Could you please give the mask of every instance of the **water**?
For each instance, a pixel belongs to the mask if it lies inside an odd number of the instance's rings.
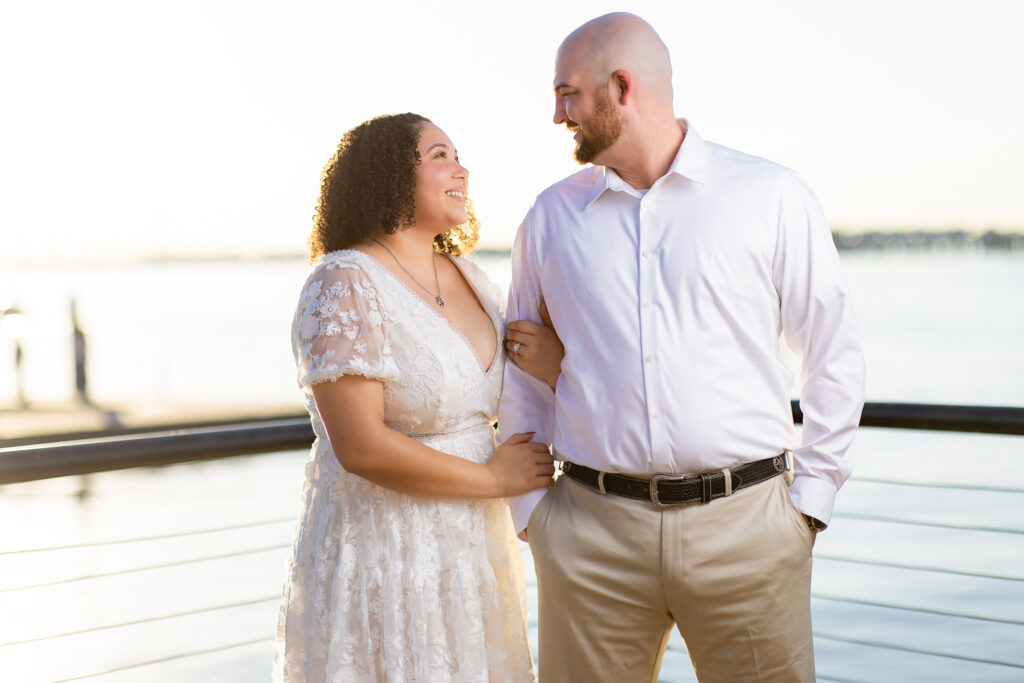
[[[266,681],[279,593],[306,453],[288,452],[222,461],[98,474],[89,478],[92,495],[79,502],[77,477],[0,488],[0,552],[263,523],[184,537],[26,554],[0,554],[0,589],[201,558],[226,557],[20,591],[0,591],[0,644],[132,621],[118,628],[0,647],[0,679],[43,682],[191,652],[217,651],[108,674],[101,681]],[[825,680],[888,681],[1020,680],[1021,670],[971,660],[983,659],[1024,664],[1019,622],[1024,598],[1024,582],[980,578],[977,574],[1020,576],[1024,550],[1020,535],[953,528],[999,527],[1024,531],[1022,494],[895,486],[872,479],[968,484],[1024,489],[1023,442],[1016,437],[864,430],[859,434],[856,478],[841,491],[833,526],[815,545],[814,608],[819,675]],[[6,273],[0,288],[30,315],[31,327],[23,341],[28,399],[55,402],[70,396],[71,361],[67,301],[74,295],[89,342],[90,390],[98,404],[159,403],[299,404],[287,334],[294,301],[307,269],[301,261],[271,262],[175,264],[54,272],[23,270]],[[998,253],[846,253],[842,256],[861,320],[869,369],[868,400],[1024,405],[1024,319],[1018,299],[1024,290],[1024,256]],[[694,680],[680,638],[672,636],[661,677],[673,683]],[[14,399],[12,365],[0,337],[0,404]],[[482,254],[481,261],[500,283],[508,282],[507,259]],[[877,521],[876,516],[923,520],[948,526],[924,527]],[[922,614],[877,604],[933,609],[946,614]],[[946,571],[909,571],[918,564]],[[879,649],[877,642],[895,644],[900,649]]]
[[[289,329],[296,299],[308,267],[301,259],[275,261],[174,263],[71,269],[10,269],[0,277],[0,308],[10,301],[28,315],[23,368],[27,398],[37,401],[60,401],[71,397],[73,372],[69,300],[77,299],[79,319],[88,339],[90,393],[98,403],[207,401],[246,404],[291,403],[301,408],[290,350]],[[868,364],[868,400],[883,401],[1024,405],[1024,254],[1017,252],[864,252],[844,252],[843,261],[861,323]],[[3,336],[0,322],[0,404],[14,399],[13,344]],[[481,254],[480,262],[502,286],[510,276],[507,255]]]

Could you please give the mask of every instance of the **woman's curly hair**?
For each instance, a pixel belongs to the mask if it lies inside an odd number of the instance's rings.
[[[418,149],[421,127],[430,120],[412,112],[373,118],[344,133],[336,151],[324,166],[321,178],[321,192],[309,242],[311,261],[333,251],[346,248],[382,233],[394,233],[414,222],[414,193],[416,181],[416,168],[421,161]],[[434,244],[437,251],[459,255],[471,251],[478,238],[479,225],[471,203],[467,200],[468,221],[435,237]]]

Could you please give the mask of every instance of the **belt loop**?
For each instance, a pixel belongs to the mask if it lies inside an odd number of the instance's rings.
[[[598,487],[601,494],[604,495],[606,494],[604,483],[605,473],[604,471],[600,471],[598,477]]]
[[[711,475],[707,473],[702,473],[700,476],[702,487],[701,499],[703,504],[712,501],[711,488]]]
[[[722,470],[722,472],[725,478],[725,496],[728,497],[732,494],[732,485],[730,468],[727,467]]]

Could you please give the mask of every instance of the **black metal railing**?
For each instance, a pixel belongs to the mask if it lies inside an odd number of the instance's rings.
[[[307,416],[295,416],[207,426],[194,425],[166,430],[11,446],[0,448],[0,485],[63,476],[146,466],[154,466],[276,451],[307,448],[314,437]],[[860,426],[906,429],[1024,435],[1024,408],[1016,407],[941,405],[898,403],[867,403],[864,407]],[[795,422],[802,422],[802,413],[796,400],[792,407]]]
[[[264,419],[210,427],[200,426],[117,436],[107,436],[0,448],[0,485],[63,476],[147,466],[155,466],[303,448],[309,448],[313,435],[308,416],[279,419]]]
[[[865,404],[860,423],[864,427],[892,428],[937,431],[948,431],[1016,435],[1024,435],[1024,407],[951,405],[904,403],[884,403],[872,402]],[[792,406],[795,422],[801,422],[802,416],[798,402],[793,400]]]

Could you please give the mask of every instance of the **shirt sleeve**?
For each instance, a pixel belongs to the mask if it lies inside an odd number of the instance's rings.
[[[553,437],[555,395],[547,383],[524,372],[512,361],[505,363],[502,393],[499,405],[499,439],[504,440],[515,433],[536,432],[530,441],[551,444]],[[518,231],[512,250],[511,279],[507,308],[507,321],[528,320],[541,324],[538,305],[543,297],[539,275],[539,262],[532,232],[531,215],[529,213]],[[509,499],[509,504],[517,534],[526,528],[531,513],[546,491],[539,490]]]
[[[851,474],[854,462],[853,440],[863,407],[865,388],[865,365],[858,327],[837,253],[823,211],[809,187],[795,173],[788,173],[782,180],[779,219],[779,235],[772,278],[780,297],[782,327],[787,345],[802,357],[800,388],[800,404],[803,415],[802,443],[794,453],[795,477],[790,490],[795,504],[801,511],[826,523],[830,521],[837,491]]]
[[[386,333],[384,313],[376,288],[362,270],[355,266],[344,264],[337,267],[321,269],[311,277],[302,293],[298,307],[293,341],[299,385],[304,387],[327,381],[332,381],[346,374],[356,374],[381,381],[398,378],[398,369],[392,357],[390,342]]]

